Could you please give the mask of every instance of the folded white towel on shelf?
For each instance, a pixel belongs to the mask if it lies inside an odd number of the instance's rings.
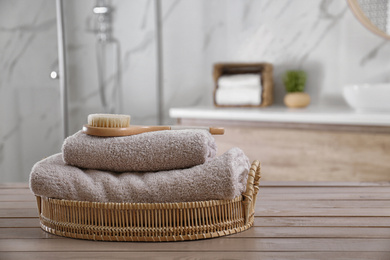
[[[231,75],[222,75],[222,76],[218,78],[218,87],[221,88],[235,88],[239,86],[243,87],[246,86],[256,86],[261,87],[261,78],[260,74],[235,74]]]
[[[262,90],[260,86],[256,87],[246,87],[240,87],[225,89],[227,88],[218,88],[216,91],[216,103],[219,105],[261,105],[261,94]]]
[[[221,105],[233,106],[240,105],[260,105],[262,100],[261,99],[262,90],[261,79],[260,74],[235,74],[231,75],[223,75],[218,78],[218,87],[215,94],[215,98],[216,104]]]

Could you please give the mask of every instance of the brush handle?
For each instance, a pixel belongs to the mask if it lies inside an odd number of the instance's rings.
[[[88,125],[84,125],[82,130],[85,134],[104,137],[108,137],[127,136],[148,132],[167,130],[173,130],[196,129],[203,129],[208,131],[214,135],[224,135],[224,128],[219,127],[215,127],[183,126],[132,126],[124,128],[115,128],[99,127],[95,127]]]
[[[214,127],[196,126],[170,126],[170,130],[178,130],[195,129],[201,129],[209,131],[212,135],[223,135],[224,133],[224,128],[220,127]]]

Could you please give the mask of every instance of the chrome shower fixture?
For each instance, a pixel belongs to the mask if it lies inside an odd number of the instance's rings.
[[[96,33],[99,41],[109,41],[111,38],[111,18],[112,8],[108,5],[106,1],[98,1],[97,0],[96,5],[93,9],[93,13],[97,16]]]
[[[105,0],[97,0],[95,6],[92,11],[96,17],[93,30],[97,37],[96,46],[97,71],[99,94],[104,113],[121,113],[122,109],[121,90],[121,66],[120,62],[121,58],[119,41],[113,36],[112,31],[113,31],[112,18],[114,14],[114,8]]]
[[[110,8],[106,6],[96,6],[93,8],[93,12],[96,14],[107,14],[110,10]]]

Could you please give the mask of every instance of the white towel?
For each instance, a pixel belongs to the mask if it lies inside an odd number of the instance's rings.
[[[224,75],[218,78],[218,87],[216,91],[215,98],[216,104],[221,105],[229,105],[233,106],[240,105],[260,105],[262,100],[261,99],[262,90],[260,74],[235,74],[231,75]]]
[[[219,105],[261,105],[261,87],[259,86],[257,87],[240,87],[227,89],[225,88],[218,88],[216,91],[216,103]]]
[[[222,76],[218,78],[218,88],[231,88],[231,87],[235,88],[239,86],[241,87],[248,86],[252,86],[261,87],[261,79],[260,74],[234,74],[232,75],[222,75]]]

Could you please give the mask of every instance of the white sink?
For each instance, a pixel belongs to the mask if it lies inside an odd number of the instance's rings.
[[[382,84],[360,84],[348,85],[344,86],[343,90],[343,94],[344,98],[349,105],[353,108],[359,111],[386,111],[390,112],[390,83],[384,83]]]

